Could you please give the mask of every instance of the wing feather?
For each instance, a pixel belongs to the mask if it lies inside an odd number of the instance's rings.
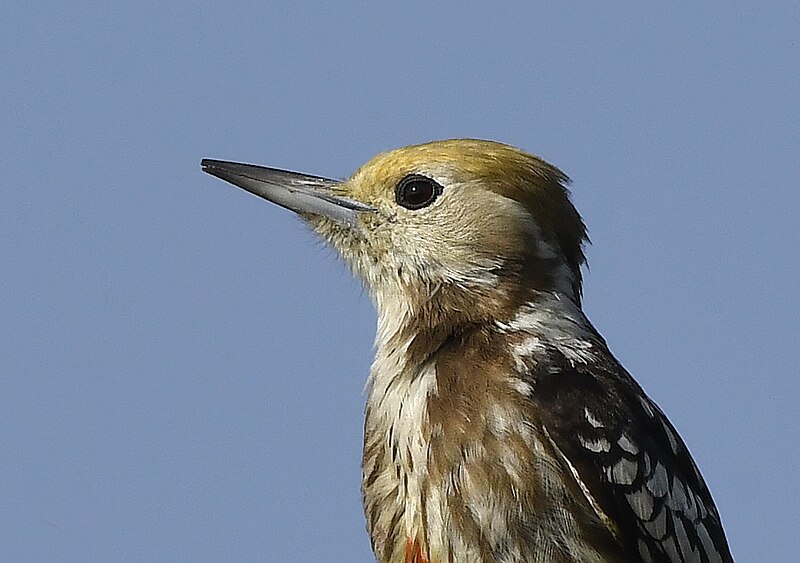
[[[588,364],[578,364],[556,356],[554,364],[532,376],[534,391],[531,395],[545,422],[546,433],[602,520],[611,520],[616,534],[629,552],[644,561],[679,563],[733,561],[713,499],[685,444],[666,417],[624,369],[611,357]]]

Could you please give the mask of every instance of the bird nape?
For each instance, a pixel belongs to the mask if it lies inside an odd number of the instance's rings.
[[[604,562],[609,561],[732,562],[719,515],[706,484],[682,439],[663,413],[617,361],[581,309],[581,274],[587,230],[569,198],[566,175],[545,161],[510,146],[490,141],[457,139],[411,146],[379,154],[344,182],[230,161],[202,160],[202,170],[297,213],[340,254],[368,289],[378,311],[376,356],[369,375],[362,476],[364,509],[373,550],[379,563],[500,562]]]

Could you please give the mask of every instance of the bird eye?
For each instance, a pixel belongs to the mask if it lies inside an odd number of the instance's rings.
[[[415,210],[423,208],[433,203],[438,196],[442,193],[442,186],[428,177],[416,174],[412,174],[403,178],[398,184],[396,188],[396,202],[400,205],[411,210]]]

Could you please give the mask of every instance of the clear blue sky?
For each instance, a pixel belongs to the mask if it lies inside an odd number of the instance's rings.
[[[502,140],[540,154],[572,175],[574,197],[592,236],[585,292],[586,311],[620,359],[668,414],[695,454],[719,506],[734,554],[741,561],[797,561],[798,533],[800,306],[800,10],[796,4],[671,3],[666,7],[579,3],[553,5],[405,2],[403,8],[368,3],[32,3],[11,2],[0,21],[0,163],[0,561],[371,561],[359,494],[363,386],[371,359],[374,317],[368,298],[342,265],[291,214],[199,172],[201,157],[241,160],[341,178],[382,149],[440,138],[469,136]]]

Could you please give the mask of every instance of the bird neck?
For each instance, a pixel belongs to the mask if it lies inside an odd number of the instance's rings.
[[[414,286],[394,285],[372,293],[378,313],[378,323],[375,344],[378,358],[392,358],[392,365],[412,369],[428,361],[449,341],[471,332],[517,326],[540,334],[543,339],[558,339],[563,332],[574,333],[575,326],[585,327],[588,332],[595,332],[581,309],[579,296],[569,289],[562,291],[541,291],[515,280],[507,280],[499,277],[492,283],[466,286],[462,283],[419,284]],[[522,326],[526,323],[535,323],[532,327]]]

